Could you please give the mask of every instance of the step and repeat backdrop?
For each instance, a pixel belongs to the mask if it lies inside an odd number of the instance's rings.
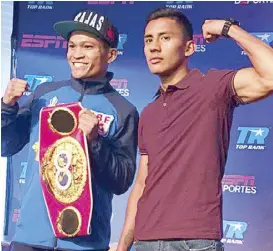
[[[273,1],[239,1],[217,2],[173,1],[150,2],[122,1],[118,2],[112,1],[104,2],[96,1],[74,2],[26,1],[14,3],[14,21],[11,41],[12,45],[12,76],[27,80],[30,86],[30,90],[24,94],[29,95],[38,85],[70,78],[70,70],[66,60],[67,43],[53,31],[53,24],[58,21],[73,19],[76,13],[84,9],[92,9],[100,12],[108,16],[120,31],[118,49],[118,59],[108,68],[116,74],[111,83],[120,94],[136,105],[140,113],[147,103],[151,101],[159,85],[159,79],[151,74],[147,67],[143,51],[143,35],[145,20],[149,12],[160,7],[178,9],[188,16],[194,26],[195,53],[190,62],[191,68],[198,68],[205,73],[211,68],[226,69],[236,69],[250,66],[250,62],[244,51],[231,39],[221,39],[215,43],[207,44],[203,38],[201,28],[204,19],[220,18],[224,19],[231,17],[240,21],[242,27],[255,36],[269,45],[273,46]],[[222,240],[226,245],[226,251],[273,251],[273,158],[273,96],[261,101],[248,105],[242,106],[236,109],[231,134],[231,139],[225,175],[222,183],[224,198],[224,220],[223,224],[224,236]],[[26,158],[28,151],[33,147],[27,144],[20,152],[7,160],[7,179],[4,236],[4,241],[9,242],[14,235],[16,222],[20,216],[20,206],[29,182],[27,175],[28,165]],[[111,244],[114,246],[117,242],[123,225],[127,201],[129,192],[121,196],[116,196],[113,201],[112,230]]]

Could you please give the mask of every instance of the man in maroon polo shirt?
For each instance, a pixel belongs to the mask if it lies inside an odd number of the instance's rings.
[[[205,75],[196,69],[192,70],[188,69],[188,59],[194,52],[193,32],[191,24],[187,18],[179,11],[170,9],[159,9],[150,14],[146,22],[144,41],[144,51],[150,71],[160,77],[161,86],[156,95],[156,99],[145,108],[141,115],[139,127],[139,147],[141,155],[138,173],[128,204],[126,219],[118,247],[118,251],[127,251],[135,239],[135,247],[137,251],[152,250],[185,250],[219,251],[224,249],[220,241],[222,237],[222,193],[221,182],[227,157],[232,119],[234,108],[240,104],[248,103],[268,96],[273,90],[273,49],[239,27],[238,22],[231,20],[207,20],[203,25],[203,34],[205,39],[210,42],[214,41],[220,36],[230,37],[238,43],[247,54],[254,67],[236,71],[228,70],[211,70]]]

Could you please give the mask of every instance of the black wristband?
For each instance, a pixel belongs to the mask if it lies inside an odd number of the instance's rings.
[[[228,18],[224,24],[221,34],[223,36],[229,38],[228,31],[229,33],[230,28],[232,25],[236,25],[239,26],[240,24],[239,22],[231,18],[229,20]]]
[[[227,20],[224,24],[223,28],[222,29],[221,35],[225,37],[229,37],[228,34],[230,28],[232,24],[231,22]]]

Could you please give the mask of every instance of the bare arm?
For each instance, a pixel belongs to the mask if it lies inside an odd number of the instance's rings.
[[[263,42],[245,31],[237,26],[231,26],[229,33],[228,32],[229,36],[233,38],[247,54],[253,66],[252,68],[246,68],[239,70],[235,76],[234,81],[234,87],[238,96],[245,102],[251,102],[262,98],[272,94],[273,90],[273,48]]]
[[[232,25],[229,30],[228,35],[239,44],[240,47],[245,51],[249,58],[253,66],[249,68],[245,68],[238,71],[234,79],[234,87],[237,94],[244,102],[252,102],[263,98],[273,93],[273,48],[263,42],[236,25]],[[203,26],[203,35],[207,41],[212,42],[216,40],[220,35],[225,22],[225,20],[206,20]]]
[[[125,222],[123,228],[121,236],[119,242],[118,246],[117,251],[127,251],[133,243],[134,239],[135,217],[136,217],[138,200],[139,200],[143,193],[145,186],[145,182],[148,172],[148,155],[141,155],[138,171],[135,184],[134,185],[130,194],[127,206]]]

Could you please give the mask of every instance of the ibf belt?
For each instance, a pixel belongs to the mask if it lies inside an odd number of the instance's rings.
[[[40,177],[44,199],[51,224],[56,238],[65,237],[82,236],[90,234],[89,228],[91,219],[93,202],[92,195],[90,167],[87,143],[86,137],[78,127],[78,117],[79,113],[82,109],[80,103],[70,103],[49,107],[45,107],[40,111],[39,138],[39,153]]]

